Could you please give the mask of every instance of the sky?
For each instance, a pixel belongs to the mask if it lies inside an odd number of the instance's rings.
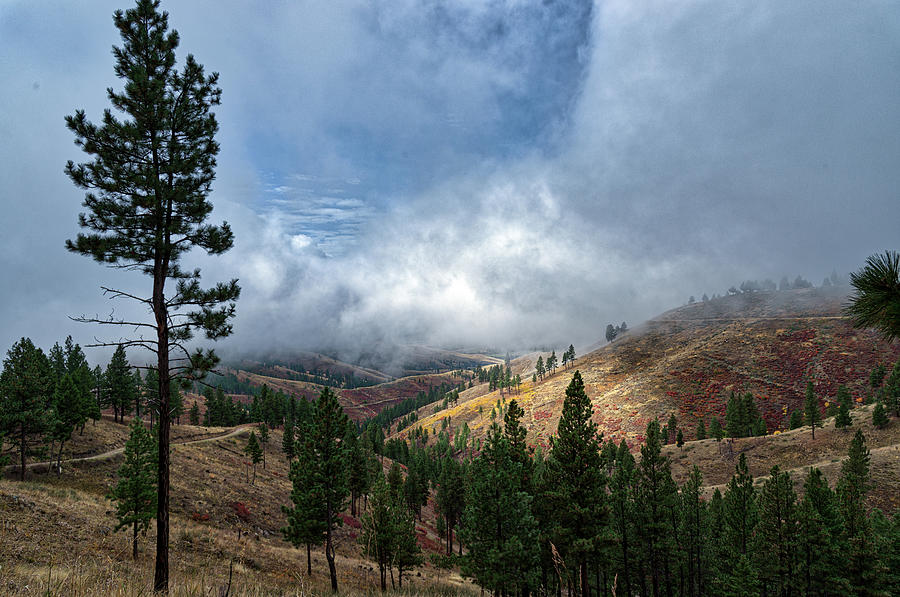
[[[180,37],[179,64],[188,53],[220,77],[219,152],[211,222],[228,221],[236,234],[234,248],[223,256],[187,255],[183,264],[202,268],[207,284],[236,277],[242,286],[233,336],[218,343],[223,355],[312,349],[335,352],[346,358],[396,343],[505,350],[592,344],[603,337],[607,323],[637,323],[704,293],[714,294],[747,279],[803,275],[817,284],[829,273],[856,271],[870,254],[899,247],[900,204],[900,4],[891,1],[547,0],[274,0],[263,3],[201,0],[162,3]],[[128,304],[102,296],[101,285],[149,293],[150,279],[109,269],[64,250],[64,240],[76,236],[83,195],[63,173],[66,160],[86,161],[63,118],[81,108],[96,122],[108,106],[106,87],[122,88],[112,70],[113,10],[131,6],[121,1],[0,0],[0,327],[0,352],[24,335],[46,348],[70,334],[81,344],[133,335],[70,321],[72,316],[130,314]]]

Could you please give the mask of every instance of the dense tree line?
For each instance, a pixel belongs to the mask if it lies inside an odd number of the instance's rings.
[[[246,368],[250,371],[257,371],[264,374],[270,374],[266,369],[281,367],[276,376],[296,381],[300,381],[328,387],[349,389],[363,387],[367,387],[381,383],[376,380],[372,380],[367,377],[357,377],[353,371],[343,372],[326,369],[306,370],[300,362],[263,361],[260,366]]]
[[[697,467],[680,487],[674,480],[662,446],[680,435],[674,416],[663,426],[651,420],[637,458],[624,443],[605,442],[591,419],[593,410],[577,371],[568,387],[559,426],[547,453],[527,447],[521,407],[512,399],[490,425],[484,443],[458,453],[449,429],[440,430],[429,444],[427,434],[414,435],[410,443],[390,439],[409,467],[404,492],[407,511],[415,517],[429,484],[435,495],[437,522],[451,554],[455,535],[461,555],[453,556],[463,571],[487,590],[498,595],[552,594],[669,596],[702,595],[893,595],[900,586],[900,514],[890,518],[866,507],[865,498],[871,486],[868,453],[862,433],[857,431],[837,484],[831,488],[816,468],[807,471],[801,498],[796,495],[789,475],[775,466],[763,484],[754,483],[745,454],[737,459],[734,475],[724,490],[704,496],[702,475]],[[741,437],[761,432],[761,418],[751,396],[732,396],[725,428],[715,432]]]
[[[80,346],[68,337],[62,347],[57,343],[46,353],[27,338],[22,338],[8,350],[0,377],[0,433],[17,454],[21,478],[24,478],[27,459],[32,456],[47,457],[55,461],[59,472],[64,447],[75,431],[82,433],[87,422],[99,420],[102,409],[112,408],[117,421],[147,401],[145,384],[138,373],[127,364],[124,348],[118,346],[104,372],[99,365],[91,368]]]
[[[772,279],[754,280],[749,279],[741,282],[739,286],[731,286],[726,294],[732,296],[740,294],[748,294],[752,293],[782,291],[813,288],[813,284],[800,275],[791,280],[787,276],[783,276],[777,284]],[[824,288],[847,285],[847,278],[839,275],[833,270],[831,274],[824,277],[821,287]],[[703,292],[701,302],[719,299],[723,295],[715,294],[710,296]],[[697,300],[693,295],[688,298],[688,304],[695,304]]]
[[[436,386],[430,386],[427,391],[420,391],[413,397],[407,398],[399,403],[382,410],[376,415],[361,423],[361,428],[365,428],[371,423],[385,429],[389,428],[395,420],[401,419],[397,430],[403,429],[417,420],[415,413],[419,408],[440,401],[444,401],[442,408],[446,408],[450,403],[454,403],[458,400],[459,392],[463,389],[462,385],[458,386],[443,382]]]
[[[608,342],[611,342],[617,337],[628,330],[627,324],[623,321],[620,325],[615,326],[612,324],[607,325],[605,333],[605,337]]]

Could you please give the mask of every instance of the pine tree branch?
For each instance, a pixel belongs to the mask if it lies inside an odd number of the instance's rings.
[[[123,291],[102,286],[100,287],[104,295],[110,294],[110,299],[125,297],[126,298],[130,298],[139,302],[147,304],[152,306],[152,300],[147,298],[139,297]],[[137,267],[135,266],[125,266],[128,267]]]

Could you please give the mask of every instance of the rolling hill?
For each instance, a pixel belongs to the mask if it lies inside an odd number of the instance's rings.
[[[900,358],[900,346],[887,344],[870,331],[854,329],[841,313],[846,289],[807,289],[741,294],[680,307],[664,313],[579,359],[567,370],[560,369],[534,384],[530,380],[536,355],[525,355],[511,365],[527,375],[517,395],[488,392],[486,383],[461,393],[458,405],[438,413],[420,412],[419,425],[440,431],[442,418],[449,417],[452,430],[466,422],[476,437],[488,427],[491,411],[513,397],[524,407],[529,443],[546,446],[558,423],[565,391],[575,369],[580,370],[594,407],[594,418],[607,438],[627,441],[633,448],[642,442],[647,423],[654,417],[664,421],[674,413],[687,438],[692,440],[698,420],[718,416],[723,421],[729,392],[753,392],[770,432],[786,428],[788,413],[802,407],[806,379],[812,380],[822,408],[842,384],[849,388],[855,400],[861,403],[867,394],[869,373],[877,363],[891,364]]]

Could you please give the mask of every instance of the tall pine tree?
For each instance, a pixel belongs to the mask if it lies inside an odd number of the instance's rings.
[[[562,549],[566,558],[579,569],[580,583],[583,597],[589,596],[588,564],[596,556],[599,549],[598,538],[602,536],[608,515],[605,497],[605,477],[601,466],[600,453],[602,438],[597,425],[592,420],[593,409],[589,398],[586,393],[580,372],[576,371],[567,389],[556,437],[551,437],[551,468],[556,479],[556,489],[554,497],[560,505],[559,516]]]
[[[113,407],[115,420],[124,422],[124,415],[129,411],[134,400],[137,390],[134,384],[134,378],[131,371],[124,346],[119,345],[114,352],[106,370],[107,391],[110,403]]]
[[[870,471],[871,457],[861,430],[857,430],[848,450],[848,457],[842,464],[840,478],[837,485],[837,492],[839,508],[843,522],[843,537],[847,545],[847,575],[851,593],[858,595],[876,595],[875,556],[865,499],[871,488]]]
[[[79,216],[79,224],[89,231],[66,243],[68,249],[114,267],[140,271],[152,278],[152,291],[142,296],[104,286],[104,292],[114,297],[132,299],[153,312],[152,322],[86,318],[81,321],[143,328],[149,333],[121,344],[147,348],[157,354],[159,415],[157,550],[154,590],[168,590],[170,389],[173,377],[189,381],[200,378],[218,361],[212,351],[190,351],[186,344],[198,328],[210,340],[231,334],[230,320],[239,289],[235,280],[204,291],[199,285],[200,270],[182,270],[180,259],[196,247],[216,256],[232,247],[232,233],[227,224],[216,226],[205,223],[213,207],[208,200],[219,148],[214,136],[219,128],[211,107],[220,103],[217,73],[207,76],[202,66],[189,54],[181,70],[176,69],[175,50],[180,40],[177,32],[168,30],[168,14],[159,10],[159,0],[138,0],[134,9],[114,13],[114,22],[122,38],[122,46],[114,48],[115,74],[125,82],[123,91],[108,90],[108,99],[121,117],[106,109],[101,124],[91,123],[81,109],[65,120],[91,161],[77,165],[69,160],[65,170],[75,185],[86,190],[84,205],[87,212]],[[174,293],[166,294],[166,281],[175,282]],[[177,350],[184,357],[172,361],[170,353]]]
[[[468,465],[468,480],[465,506],[460,534],[469,551],[462,564],[463,571],[486,589],[496,592],[515,594],[525,588],[535,586],[538,556],[537,523],[532,513],[532,498],[521,487],[522,466],[512,458],[508,441],[497,422],[493,422],[488,432],[485,444],[480,454]]]
[[[292,507],[282,506],[282,510],[287,516],[287,525],[281,529],[284,539],[297,547],[305,544],[307,555],[307,574],[311,576],[311,547],[319,545],[325,540],[326,520],[326,505],[321,476],[322,470],[315,451],[310,426],[312,424],[309,420],[294,445],[296,460],[291,464],[290,477],[292,484],[291,499]]]

